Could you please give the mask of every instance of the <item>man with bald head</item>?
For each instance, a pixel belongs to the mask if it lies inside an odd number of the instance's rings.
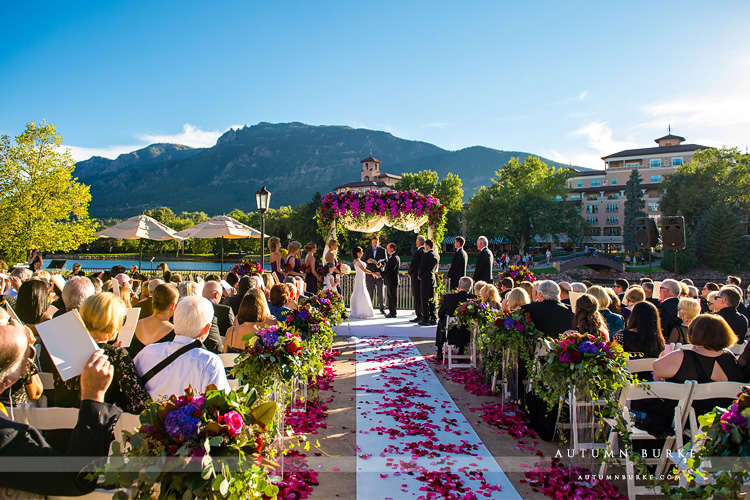
[[[121,412],[114,406],[104,403],[104,395],[112,380],[113,368],[101,350],[97,350],[90,358],[80,377],[81,404],[78,415],[78,422],[72,434],[64,458],[47,443],[41,433],[33,427],[12,421],[7,414],[5,408],[0,405],[0,462],[24,460],[24,472],[0,473],[0,489],[7,493],[6,489],[24,491],[44,496],[78,496],[89,493],[95,489],[96,479],[86,479],[87,473],[79,472],[90,462],[92,457],[106,457],[113,437],[112,431]],[[25,331],[19,326],[0,326],[0,393],[19,380],[33,354]],[[82,457],[79,469],[74,457]],[[60,462],[49,462],[56,457],[60,458]],[[35,457],[45,460],[34,462]]]
[[[143,299],[137,303],[134,307],[140,308],[139,319],[143,319],[148,317],[153,314],[153,306],[152,302],[153,298],[153,294],[157,286],[161,284],[164,284],[164,280],[158,279],[149,279],[147,287],[149,292],[149,296]]]
[[[234,324],[235,319],[234,314],[230,306],[221,304],[223,289],[221,285],[218,281],[206,281],[201,295],[211,303],[214,313],[212,324],[209,335],[203,343],[205,348],[211,352],[218,354],[223,353],[223,346],[222,337],[226,335],[227,329]]]

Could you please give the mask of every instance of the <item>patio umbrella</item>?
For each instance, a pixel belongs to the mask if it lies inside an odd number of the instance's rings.
[[[176,236],[186,239],[191,238],[221,238],[221,271],[223,275],[223,264],[224,260],[223,243],[223,239],[261,238],[261,232],[244,224],[229,216],[224,215],[213,217],[207,221],[188,228],[176,233]]]
[[[141,270],[142,264],[142,240],[146,239],[160,241],[173,240],[182,241],[181,237],[177,236],[174,230],[150,217],[143,214],[132,217],[116,225],[98,232],[94,235],[97,237],[106,238],[133,239],[139,239],[140,254],[139,263],[139,271]]]

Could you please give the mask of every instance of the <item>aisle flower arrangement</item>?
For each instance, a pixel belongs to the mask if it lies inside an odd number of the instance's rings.
[[[520,311],[503,311],[492,324],[485,328],[477,340],[477,348],[484,353],[484,361],[485,373],[492,373],[499,370],[502,365],[503,349],[516,350],[521,360],[529,367],[533,357],[534,350],[537,340],[541,337],[541,333],[536,329],[529,315]]]
[[[233,368],[231,374],[243,384],[247,384],[259,391],[261,399],[265,399],[273,390],[277,383],[289,383],[295,375],[300,375],[304,370],[304,344],[297,330],[283,323],[261,329],[257,332],[246,335],[242,339],[246,346],[243,352],[239,355]]]
[[[254,260],[246,259],[237,264],[232,267],[231,272],[233,272],[240,276],[258,276],[263,274],[263,271],[259,263]]]
[[[481,330],[491,325],[495,321],[496,315],[494,311],[489,308],[488,304],[477,298],[478,299],[470,299],[457,307],[453,317],[451,319],[451,325],[470,328],[473,326]]]
[[[681,454],[688,458],[687,463],[690,470],[687,475],[689,482],[699,476],[704,478],[703,484],[699,484],[690,489],[682,488],[665,488],[669,498],[689,498],[702,499],[714,497],[729,498],[738,498],[743,486],[750,478],[750,471],[747,466],[750,455],[750,387],[744,387],[736,400],[726,409],[717,407],[712,411],[698,418],[703,433],[698,439],[700,444],[697,449],[691,449],[689,444]],[[709,462],[713,471],[711,481],[705,481],[705,470],[700,472],[700,468],[707,469]]]
[[[501,280],[504,278],[509,277],[514,280],[515,287],[516,286],[525,281],[532,282],[536,282],[536,277],[534,273],[529,270],[526,266],[520,265],[510,265],[507,270],[500,275]]]
[[[611,395],[629,379],[629,373],[626,368],[627,355],[619,344],[592,335],[572,332],[561,335],[558,340],[552,342],[550,352],[538,359],[539,363],[533,364],[531,372],[531,379],[536,394],[547,403],[550,408],[557,406],[559,402],[575,386],[577,396],[597,398],[600,393]]]
[[[270,436],[266,432],[277,410],[276,402],[268,402],[257,405],[258,396],[254,389],[243,388],[226,393],[212,385],[202,394],[190,387],[180,396],[173,396],[164,402],[153,402],[140,415],[141,427],[134,433],[125,432],[124,450],[118,443],[113,443],[113,453],[105,467],[104,478],[106,484],[124,488],[133,488],[132,498],[254,498],[275,499],[279,488],[270,482],[267,469],[276,465],[268,459]],[[128,498],[124,492],[117,492],[113,498]]]

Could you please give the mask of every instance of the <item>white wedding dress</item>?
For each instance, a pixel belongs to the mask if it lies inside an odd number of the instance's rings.
[[[350,300],[350,318],[370,318],[375,316],[371,298],[367,290],[365,283],[365,279],[364,264],[360,261],[354,261],[355,272],[356,271],[353,291]]]

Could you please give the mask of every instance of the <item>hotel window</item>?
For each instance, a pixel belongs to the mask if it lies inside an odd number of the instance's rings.
[[[611,181],[611,185],[617,185],[617,180],[616,178],[612,178]]]
[[[626,167],[629,168],[639,168],[640,166],[640,164],[638,163],[626,163]]]
[[[578,180],[580,181],[577,181],[577,187],[580,188],[582,187],[582,181]]]
[[[656,203],[649,203],[649,211],[654,212],[658,210],[658,204]]]
[[[600,186],[600,180],[591,180],[591,185],[592,187],[596,187]]]
[[[607,219],[607,224],[613,224],[611,225],[617,224],[618,218],[617,216],[608,216]]]
[[[570,200],[581,200],[581,195],[579,194],[571,194],[570,196]]]
[[[587,222],[592,225],[594,225],[598,224],[598,217],[587,217]]]
[[[661,167],[661,160],[659,159],[655,159],[657,160],[650,160],[650,164],[649,162],[650,168],[657,168]]]
[[[681,158],[672,158],[671,163],[672,166],[674,167],[681,166],[683,163],[683,159]]]
[[[661,176],[659,175],[652,175],[650,178],[650,182],[653,183],[660,183],[661,181]]]

